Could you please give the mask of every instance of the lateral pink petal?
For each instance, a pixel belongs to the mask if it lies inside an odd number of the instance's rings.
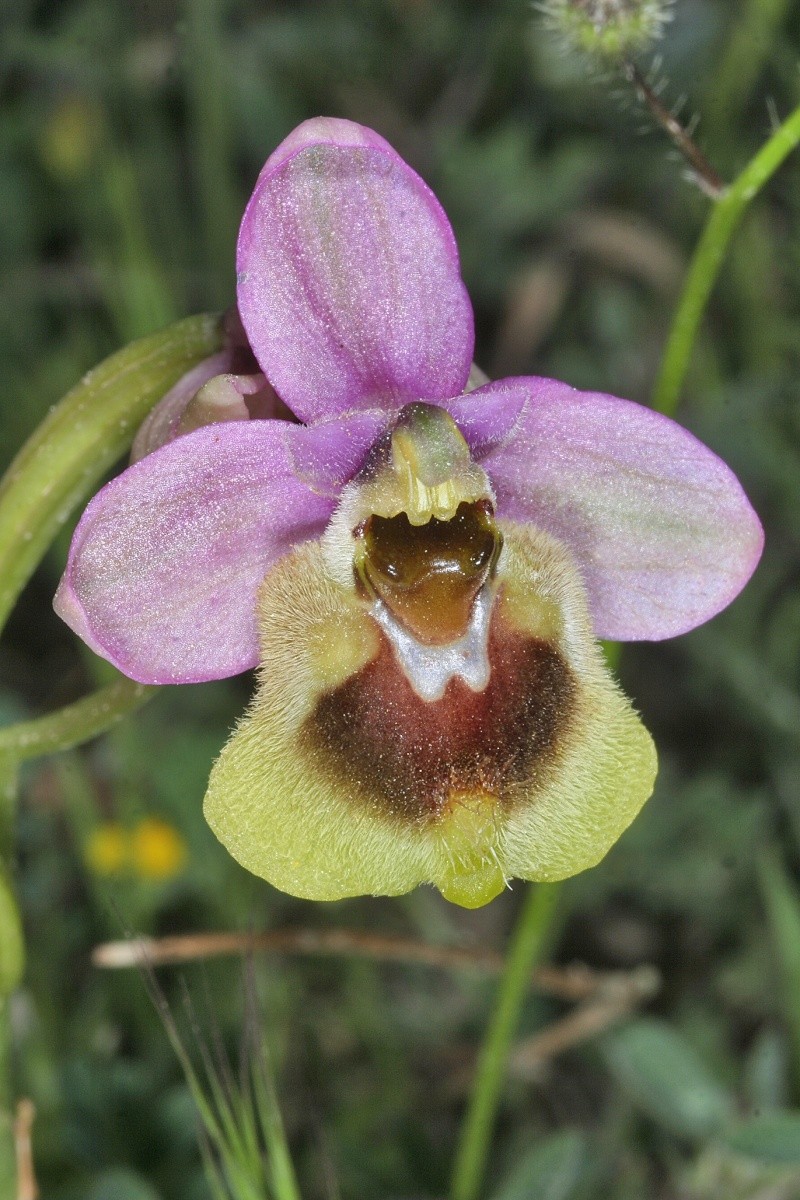
[[[528,400],[513,438],[481,459],[496,490],[499,513],[512,519],[530,522],[554,535],[571,549],[584,577],[597,636],[613,640],[658,640],[684,633],[714,616],[734,599],[757,566],[763,544],[762,527],[735,475],[710,449],[672,420],[642,406],[607,395],[579,392],[564,384],[541,378],[514,378],[480,389],[486,395]]]
[[[493,451],[498,450],[514,437],[522,416],[527,399],[521,392],[496,390],[493,385],[485,385],[480,388],[445,401],[441,404],[454,419],[468,444],[474,457],[479,458]]]
[[[338,498],[342,489],[359,471],[370,449],[392,422],[392,416],[384,410],[358,410],[305,426],[298,426],[291,442],[291,448],[296,476],[316,493]]]
[[[471,305],[461,280],[457,247],[446,216],[430,189],[381,137],[353,122],[323,118],[304,123],[274,152],[263,169],[243,218],[238,245],[238,307],[249,341],[264,373],[290,408],[303,420],[314,420],[359,407],[395,409],[408,401],[441,399],[460,393],[468,378],[474,338]]]
[[[75,532],[66,570],[55,601],[56,612],[96,651],[133,679],[158,684],[195,682],[234,675],[255,665],[259,657],[255,615],[257,590],[273,562],[299,542],[321,535],[335,502],[315,494],[295,477],[290,443],[300,427],[286,422],[257,420],[209,426],[169,443],[123,472],[92,499]]]

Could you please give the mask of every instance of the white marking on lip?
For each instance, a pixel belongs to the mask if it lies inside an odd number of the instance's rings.
[[[441,699],[449,681],[454,678],[460,678],[475,692],[483,691],[489,681],[488,636],[494,590],[486,583],[480,590],[474,604],[467,630],[463,636],[445,645],[427,645],[419,642],[393,615],[387,605],[376,599],[370,610],[372,616],[386,635],[401,667],[413,689],[421,699],[429,702]]]

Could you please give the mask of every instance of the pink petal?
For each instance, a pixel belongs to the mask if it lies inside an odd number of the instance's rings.
[[[298,542],[321,535],[335,505],[330,498],[317,496],[295,477],[291,444],[302,428],[285,422],[256,420],[209,426],[169,443],[115,478],[91,501],[77,528],[55,604],[57,613],[94,649],[130,677],[145,683],[186,683],[226,677],[248,669],[257,663],[256,593],[272,563]]]
[[[261,173],[243,219],[238,242],[238,306],[251,346],[265,374],[291,409],[306,421],[357,408],[395,408],[417,399],[442,399],[461,392],[468,378],[473,344],[472,309],[460,278],[457,248],[447,219],[430,189],[376,133],[348,121],[320,118],[301,125],[271,156]]]
[[[522,396],[528,402],[513,439],[481,459],[495,487],[500,515],[537,525],[568,545],[583,573],[597,636],[614,640],[658,640],[683,633],[706,621],[730,603],[746,583],[758,563],[763,543],[763,530],[735,475],[715,454],[675,422],[640,405],[602,394],[582,393],[554,380],[520,377],[492,384],[470,395],[477,405],[484,398],[514,406]]]
[[[392,422],[392,416],[383,410],[363,410],[344,414],[306,426],[298,426],[291,445],[295,475],[316,493],[337,498],[343,487],[356,475],[371,448]]]
[[[442,405],[453,417],[467,442],[474,457],[479,458],[501,447],[514,437],[527,402],[526,397],[520,392],[491,391],[485,386],[476,391],[444,401]]]

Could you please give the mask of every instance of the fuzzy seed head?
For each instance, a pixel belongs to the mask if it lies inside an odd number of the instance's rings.
[[[644,50],[663,33],[664,26],[671,16],[672,0],[544,0],[539,6],[551,28],[563,38],[568,47],[605,60],[619,59]]]

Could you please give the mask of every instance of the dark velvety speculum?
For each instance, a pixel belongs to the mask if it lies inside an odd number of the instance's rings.
[[[426,702],[413,691],[385,638],[376,658],[344,684],[322,697],[302,731],[303,752],[314,755],[319,770],[332,772],[357,802],[373,805],[377,795],[387,815],[422,824],[446,815],[449,803],[463,794],[486,793],[508,808],[521,784],[529,795],[550,773],[574,712],[576,684],[569,666],[551,644],[510,629],[495,616],[489,642],[491,678],[483,692],[474,692],[459,679],[450,680],[442,700]]]

